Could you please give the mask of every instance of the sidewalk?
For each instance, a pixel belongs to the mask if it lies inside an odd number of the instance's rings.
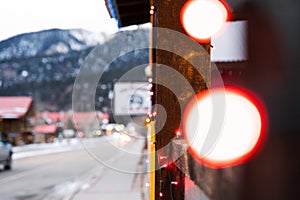
[[[94,177],[92,173],[92,179],[91,177],[89,183],[86,183],[86,187],[82,186],[80,190],[71,198],[74,200],[116,200],[148,200],[148,192],[145,184],[147,181],[147,174],[143,174],[144,169],[145,165],[144,160],[141,156],[129,156],[125,154],[117,159],[115,164],[117,165],[119,169],[126,169],[123,171],[131,171],[131,173],[121,172],[111,168],[103,166],[102,172],[94,172]],[[133,148],[136,149],[136,152],[141,152],[143,147],[143,143],[137,142],[139,143],[134,143]]]

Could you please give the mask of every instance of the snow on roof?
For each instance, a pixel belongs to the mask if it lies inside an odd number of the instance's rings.
[[[54,124],[49,124],[51,125],[45,124],[42,124],[35,126],[34,131],[36,134],[52,134],[56,132],[57,128],[58,127]]]
[[[23,117],[28,111],[32,103],[32,97],[27,97],[22,96],[18,97],[0,97],[0,117],[4,119],[17,119]]]

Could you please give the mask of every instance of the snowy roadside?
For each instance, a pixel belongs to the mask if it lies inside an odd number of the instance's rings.
[[[29,157],[44,155],[49,154],[64,152],[69,151],[80,148],[82,148],[81,144],[80,143],[80,139],[75,138],[73,139],[66,139],[59,142],[59,141],[53,143],[33,144],[21,146],[13,147],[13,157],[12,157],[14,160]]]

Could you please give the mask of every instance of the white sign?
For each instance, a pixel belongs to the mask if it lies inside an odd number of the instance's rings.
[[[151,97],[149,89],[149,83],[147,82],[119,82],[115,84],[114,89],[114,114],[117,115],[144,115],[150,112],[151,110]]]

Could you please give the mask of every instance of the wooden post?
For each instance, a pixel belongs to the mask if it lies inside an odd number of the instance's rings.
[[[163,148],[173,140],[175,136],[175,131],[180,127],[182,115],[180,105],[186,105],[192,96],[184,99],[184,102],[179,102],[175,94],[168,88],[162,85],[157,84],[155,87],[155,94],[154,92],[155,103],[164,107],[167,117],[166,121],[161,116],[164,114],[158,110],[155,124],[156,138],[155,147],[157,152]],[[171,157],[176,149],[168,148],[166,150],[166,154],[162,155],[158,152],[157,157],[157,169],[155,173],[155,199],[181,200],[185,197],[184,188],[184,184],[185,174],[176,166]],[[152,62],[157,64],[157,66],[162,64],[174,69],[184,76],[193,88],[196,93],[207,88],[204,80],[194,67],[186,60],[178,55],[165,51],[159,49],[155,49],[156,44],[172,44],[176,43],[180,46],[185,46],[182,41],[175,41],[168,38],[160,37],[154,34],[153,37],[154,44],[153,45],[154,48]],[[180,22],[180,11],[183,5],[187,1],[183,0],[166,0],[162,1],[154,0],[155,12],[153,19],[153,23],[154,27],[165,28],[184,33],[183,29]],[[165,83],[170,83],[172,87],[177,88],[184,93],[184,89],[179,81],[174,80],[174,77],[166,75],[160,66],[156,68],[154,64],[154,78],[156,82]],[[202,68],[210,69],[210,64],[204,61]],[[165,162],[163,159],[167,160],[169,166],[165,167],[162,167],[160,162]],[[203,45],[208,52],[210,48],[209,43]]]

